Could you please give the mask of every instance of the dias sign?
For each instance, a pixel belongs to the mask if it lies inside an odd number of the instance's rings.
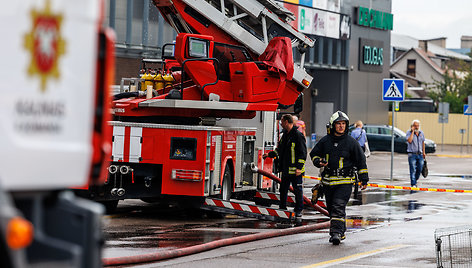
[[[383,43],[384,42],[380,41],[361,38],[359,40],[359,71],[376,72],[383,72],[383,66],[384,52]]]

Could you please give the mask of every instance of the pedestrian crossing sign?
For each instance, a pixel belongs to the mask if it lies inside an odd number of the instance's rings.
[[[404,80],[402,79],[383,79],[382,96],[382,100],[385,101],[403,101],[405,97],[404,86]]]

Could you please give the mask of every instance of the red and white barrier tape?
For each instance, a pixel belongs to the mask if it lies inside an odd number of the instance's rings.
[[[371,187],[383,188],[392,189],[408,190],[421,191],[442,192],[463,193],[472,193],[472,190],[466,190],[448,189],[432,188],[414,187],[402,186],[386,185],[369,183],[368,186]],[[321,180],[321,178],[312,176],[304,176],[304,178],[319,180]]]

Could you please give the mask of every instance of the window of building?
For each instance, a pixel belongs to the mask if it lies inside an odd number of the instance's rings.
[[[407,62],[407,75],[414,77],[416,77],[416,60],[414,59],[408,59]]]

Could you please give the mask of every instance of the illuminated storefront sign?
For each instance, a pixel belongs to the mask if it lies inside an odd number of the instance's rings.
[[[359,71],[376,72],[383,72],[384,54],[383,42],[381,41],[360,38],[359,45]]]
[[[355,13],[357,17],[355,21],[358,25],[377,29],[384,30],[393,30],[393,14],[386,12],[380,11],[359,6],[356,9]]]

